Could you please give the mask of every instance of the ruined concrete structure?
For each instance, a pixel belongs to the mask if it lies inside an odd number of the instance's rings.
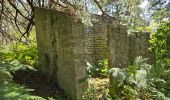
[[[98,20],[97,22],[93,22],[93,26],[91,27],[86,27],[85,30],[85,45],[86,57],[86,61],[93,63],[97,63],[98,60],[108,59],[110,56],[113,63],[112,67],[125,67],[133,63],[134,59],[138,56],[142,56],[148,58],[152,57],[151,56],[148,50],[149,46],[150,33],[146,32],[134,32],[128,33],[127,31],[127,27],[123,25],[120,25],[118,26],[109,21],[111,20],[109,19],[108,19],[97,16],[98,17],[94,17]]]
[[[35,8],[35,22],[36,26],[37,40],[39,55],[39,62],[40,66],[39,68],[43,73],[48,75],[49,77],[53,76],[58,82],[59,86],[65,90],[66,94],[70,95],[70,98],[71,96],[73,100],[81,100],[81,97],[84,91],[85,83],[86,82],[80,82],[83,77],[84,79],[86,71],[85,69],[86,67],[85,59],[84,38],[84,31],[83,24],[82,24],[76,20],[71,16],[61,12],[55,11],[50,10],[42,8]]]
[[[133,64],[134,59],[139,56],[141,56],[145,58],[151,58],[152,56],[148,49],[149,48],[149,44],[150,34],[147,32],[134,32],[128,33],[126,28],[125,26],[122,26],[118,27],[109,27],[108,35],[109,39],[108,37],[109,54],[108,59],[109,57],[109,65],[111,68],[114,67],[123,68],[128,66],[129,65]]]
[[[93,27],[86,27],[78,20],[74,18],[74,17],[62,12],[50,10],[42,8],[35,8],[35,24],[36,28],[37,40],[39,55],[39,62],[40,66],[39,68],[43,73],[48,75],[49,77],[53,76],[58,82],[59,86],[64,89],[67,94],[70,95],[73,100],[81,100],[82,95],[85,89],[86,82],[80,82],[86,75],[86,61],[94,63],[98,60],[103,60],[101,59],[109,58],[109,67],[125,67],[129,65],[134,59],[134,57],[139,56],[149,57],[148,49],[149,45],[148,43],[149,37],[149,33],[136,33],[134,32],[130,34],[127,33],[127,28],[124,26],[115,27],[113,24],[107,22],[100,19],[99,21],[94,23]]]
[[[85,27],[84,34],[85,32],[85,45],[86,61],[87,61],[91,63],[97,63],[98,60],[102,60],[106,58],[108,58],[108,52],[107,35],[106,30],[107,32],[107,28],[105,23],[101,22],[101,20],[97,22],[93,22],[93,26],[91,27],[92,26]]]

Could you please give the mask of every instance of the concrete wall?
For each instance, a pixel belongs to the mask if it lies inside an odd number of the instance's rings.
[[[93,26],[89,27],[90,26],[86,27],[85,28],[85,43],[86,59],[87,61],[93,63],[97,63],[98,60],[102,60],[108,58],[108,50],[107,39],[108,41],[107,36],[107,24],[101,20],[97,21],[99,22],[93,22]]]
[[[50,77],[54,77],[58,82],[59,86],[65,90],[66,94],[70,95],[73,100],[81,100],[82,95],[84,91],[85,83],[86,82],[80,82],[81,79],[85,77],[86,73],[85,68],[86,68],[85,57],[84,30],[83,24],[82,24],[75,19],[71,16],[61,12],[46,9],[42,8],[35,8],[35,24],[36,28],[37,40],[39,55],[39,62],[40,66],[39,68],[43,73],[48,75]]]
[[[135,57],[141,56],[145,58],[150,58],[154,57],[149,53],[148,47],[149,49],[149,40],[150,34],[146,32],[147,33],[141,32],[133,32],[129,34],[128,35],[127,30],[125,26],[114,27],[109,25],[108,26],[108,38],[109,54],[109,67],[112,68],[125,68],[134,63]],[[112,96],[115,92],[117,85],[118,85],[116,80],[113,79],[112,75],[110,75],[110,93]]]
[[[108,44],[108,30],[107,26],[114,23],[115,21],[114,19],[108,16],[102,16],[93,14],[92,16],[91,14],[92,26],[89,26],[85,27],[85,45],[86,57],[86,61],[90,62],[91,63],[97,64],[99,60],[108,59],[109,54],[108,49],[109,51]]]
[[[149,44],[150,37],[150,33],[146,32],[132,32],[128,34],[128,37],[129,41],[128,39],[129,45],[128,44],[129,48],[129,53],[128,57],[130,64],[132,64],[135,58],[135,57],[140,56],[144,57],[145,58],[150,58],[150,61],[154,60],[152,58],[152,56],[148,49],[149,49],[150,45]]]
[[[35,22],[37,37],[37,41],[39,53],[39,62],[40,66],[39,68],[42,72],[50,77],[54,77],[58,82],[58,83],[73,100],[80,100],[85,88],[85,82],[81,83],[80,84],[80,80],[86,77],[86,61],[90,62],[95,63],[99,60],[106,59],[104,58],[109,58],[109,64],[110,68],[116,67],[121,68],[126,67],[133,62],[135,57],[137,56],[150,57],[148,50],[149,46],[149,33],[144,33],[134,32],[128,35],[126,26],[121,25],[117,27],[109,22],[111,20],[109,19],[106,20],[99,17],[97,22],[93,22],[93,27],[86,27],[78,20],[73,16],[68,15],[68,14],[56,11],[46,9],[42,8],[35,8]]]
[[[109,54],[110,52],[109,57],[111,65],[108,66],[112,67],[118,67],[120,68],[125,67],[129,64],[128,59],[128,51],[129,47],[128,44],[127,29],[125,26],[113,27],[115,26],[109,26],[108,29],[109,41],[108,45],[109,43],[109,51],[110,49]]]
[[[109,49],[109,65],[112,69],[112,67],[123,68],[128,66],[132,64],[133,64],[134,59],[139,56],[142,56],[144,58],[150,58],[151,62],[153,57],[153,56],[149,51],[149,46],[150,33],[146,32],[134,32],[128,33],[127,30],[126,26],[120,25],[122,26],[116,27],[108,25],[108,35],[109,39],[108,43]]]

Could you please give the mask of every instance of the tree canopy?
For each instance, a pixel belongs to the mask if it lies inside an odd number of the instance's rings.
[[[84,18],[88,18],[89,14],[94,14],[92,13],[99,14],[105,16],[109,16],[117,20],[117,22],[123,24],[128,25],[129,29],[135,30],[139,27],[144,27],[149,26],[150,23],[152,23],[151,20],[156,21],[159,23],[163,20],[169,19],[170,13],[170,2],[167,0],[82,0],[30,0],[0,0],[0,32],[4,38],[7,38],[11,40],[15,40],[28,42],[29,40],[28,38],[32,29],[34,28],[34,7],[36,6],[41,7],[58,10],[73,14],[83,19]],[[140,7],[140,6],[143,2],[147,2],[147,4],[144,9]],[[85,19],[84,23],[89,22]],[[147,13],[149,12],[150,14]]]

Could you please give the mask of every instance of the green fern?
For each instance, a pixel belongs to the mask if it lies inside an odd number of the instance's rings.
[[[12,83],[6,82],[2,82],[1,80],[0,85],[0,99],[3,100],[45,100],[44,98],[36,96],[30,95],[28,92],[33,90],[27,89],[25,87]]]
[[[164,66],[170,66],[165,64],[167,63],[161,63],[154,66],[147,64],[148,59],[147,58],[143,58],[140,56],[141,57],[136,57],[136,58],[133,65],[129,66],[128,69],[113,68],[109,70],[110,74],[111,76],[112,74],[113,81],[114,79],[113,86],[112,97],[115,99],[129,99],[127,100],[136,99],[145,99],[164,100],[169,100],[170,94],[169,95],[170,89],[169,87],[170,83],[170,78],[168,78],[169,72],[170,72],[169,70],[165,70],[166,67]]]

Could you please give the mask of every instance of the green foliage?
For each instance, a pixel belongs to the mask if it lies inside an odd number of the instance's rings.
[[[166,96],[170,97],[170,92],[169,94],[170,88],[169,89],[170,81],[169,83],[170,78],[169,76],[170,70],[170,20],[166,22],[162,22],[161,24],[156,31],[152,36],[152,40],[150,41],[151,45],[151,50],[155,53],[157,62],[150,70],[150,74],[148,75],[150,79],[150,84],[153,90],[156,91],[157,95],[159,95],[159,98]],[[163,96],[160,96],[161,95]]]
[[[166,59],[166,60],[159,62],[154,66],[152,67],[150,72],[151,72],[149,75],[150,78],[151,76],[151,82],[154,83],[155,86],[153,86],[161,92],[165,94],[164,95],[168,96],[169,98],[170,96],[170,87],[169,89],[170,81],[170,75],[169,77],[170,73],[170,66],[169,62],[170,64],[170,59]]]
[[[102,60],[99,60],[97,64],[89,64],[91,63],[87,62],[87,72],[90,76],[95,77],[108,77],[108,60],[106,59]]]
[[[1,56],[0,60],[3,61],[10,62],[16,59],[17,60],[23,64],[27,64],[33,66],[37,66],[38,60],[38,56],[37,47],[34,45],[28,46],[22,45],[24,44],[21,44],[17,45],[16,46],[14,45],[11,49],[11,51],[4,52],[6,51],[0,52],[0,58]]]
[[[170,81],[170,79],[168,75],[168,72],[170,72],[170,69],[164,69],[168,67],[164,67],[170,65],[166,65],[170,62],[165,63],[162,67],[161,64],[157,64],[154,66],[152,66],[146,63],[147,61],[147,59],[143,59],[142,57],[137,57],[133,65],[128,68],[121,69],[117,68],[113,68],[109,70],[110,74],[112,75],[113,83],[112,92],[111,90],[112,95],[111,95],[114,99],[118,100],[121,99],[125,100],[123,99],[133,100],[140,99],[149,100],[147,99],[161,100],[165,100],[170,99],[170,93],[169,95],[170,90],[168,86],[170,85],[169,79]]]
[[[3,100],[44,100],[46,99],[36,96],[30,95],[28,92],[33,90],[27,89],[24,87],[13,83],[5,82],[0,81],[0,99]]]
[[[27,70],[28,69],[35,70],[32,66],[28,65],[21,64],[18,60],[14,60],[10,62],[6,62],[4,61],[0,62],[0,80],[3,81],[12,81],[13,76],[11,75],[14,73],[19,70]]]
[[[157,22],[159,23],[160,22],[165,19],[169,19],[170,17],[170,4],[168,0],[149,0],[149,10],[151,10],[153,11],[149,13],[152,13],[152,17],[151,15],[152,19],[153,19]]]
[[[134,62],[135,63],[127,68],[122,69],[118,68],[113,68],[109,70],[109,72],[112,77],[111,83],[113,87],[110,89],[111,95],[109,94],[108,89],[109,85],[107,84],[110,82],[107,82],[101,79],[96,78],[92,79],[94,78],[88,80],[89,84],[89,86],[87,90],[83,96],[83,100],[97,100],[101,99],[110,100],[134,100],[138,99],[147,100],[153,99],[154,100],[169,100],[170,98],[170,87],[169,89],[170,81],[170,61],[168,58],[166,61],[162,62],[160,62],[154,65],[150,65],[146,63],[148,60],[147,58],[137,57]]]
[[[23,70],[30,69],[35,70],[32,66],[28,65],[22,64],[17,60],[14,60],[10,62],[0,62],[0,70],[5,71],[11,73],[15,73],[15,71],[19,70]]]
[[[155,53],[156,57],[156,58],[158,61],[168,58],[170,58],[170,20],[166,22],[164,22],[159,26],[157,30],[152,36],[152,38],[150,42],[151,44],[151,50]]]
[[[34,96],[29,94],[30,91],[34,91],[33,90],[27,89],[25,87],[18,85],[14,83],[13,82],[12,77],[13,79],[12,73],[14,73],[18,70],[24,70],[29,69],[36,70],[34,69],[28,65],[24,65],[19,62],[20,61],[15,60],[14,61],[7,63],[9,62],[0,62],[0,99],[3,100],[46,100],[40,97],[36,96]]]

